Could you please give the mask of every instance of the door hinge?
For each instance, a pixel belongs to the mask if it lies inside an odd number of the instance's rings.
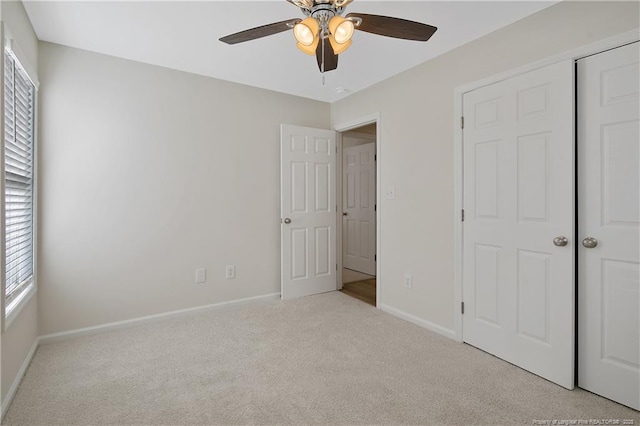
[[[465,213],[463,208],[461,211],[461,221],[464,222],[465,217]]]
[[[336,271],[338,271],[338,264],[336,264]]]
[[[374,211],[377,211],[377,204],[374,204]]]
[[[374,154],[374,161],[377,161],[377,155]]]
[[[464,129],[464,117],[461,117],[461,128]]]
[[[461,302],[461,313],[464,314],[464,302]]]
[[[336,211],[335,209],[336,213],[338,211],[338,207],[336,204]]]

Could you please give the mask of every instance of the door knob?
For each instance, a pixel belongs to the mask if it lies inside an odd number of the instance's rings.
[[[284,219],[284,223],[286,224],[290,224],[291,223],[291,219],[287,217],[287,218]]]
[[[582,244],[585,248],[595,248],[598,244],[598,242],[596,238],[591,237],[587,237],[583,239]]]
[[[343,216],[347,216],[349,214],[347,212],[343,212]]]
[[[567,237],[563,236],[559,236],[553,239],[553,243],[555,246],[562,247],[566,246],[568,244],[568,240]]]

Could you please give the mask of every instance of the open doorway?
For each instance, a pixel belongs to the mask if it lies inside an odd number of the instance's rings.
[[[376,159],[376,139],[377,129],[376,122],[342,132],[342,186],[342,292],[376,307],[376,263],[377,259],[376,228]]]

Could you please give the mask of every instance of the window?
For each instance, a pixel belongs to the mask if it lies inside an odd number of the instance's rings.
[[[9,316],[25,297],[34,284],[33,202],[34,186],[33,172],[34,148],[35,87],[10,50],[5,50],[4,60],[4,178],[5,282],[5,316]]]

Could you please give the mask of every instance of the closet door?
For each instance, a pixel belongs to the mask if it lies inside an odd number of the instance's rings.
[[[636,409],[640,409],[640,260],[639,208],[640,188],[639,53],[639,42],[578,61],[578,226],[580,242],[578,249],[578,386]]]
[[[463,341],[570,389],[574,386],[575,214],[574,61],[566,61],[535,70],[464,94],[463,103],[465,126],[463,131],[464,169],[463,276]]]

